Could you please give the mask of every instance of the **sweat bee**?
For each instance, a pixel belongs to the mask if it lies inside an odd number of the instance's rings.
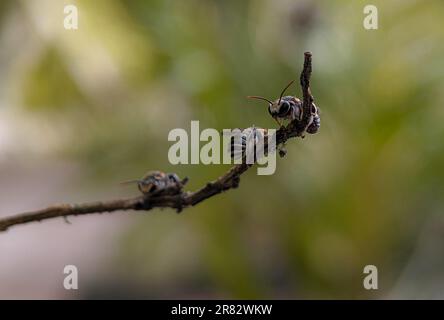
[[[303,112],[302,101],[298,98],[294,96],[284,96],[285,91],[293,84],[294,80],[293,80],[283,89],[278,100],[272,101],[266,98],[259,96],[248,96],[248,98],[264,100],[268,103],[268,112],[278,124],[281,128],[283,121],[288,120],[293,121],[295,120],[300,121],[302,120]],[[320,118],[317,106],[312,102],[310,113],[311,113],[309,123],[307,127],[306,132],[312,134],[316,133],[320,127]]]
[[[159,171],[150,171],[141,179],[130,180],[128,181],[122,182],[122,184],[137,183],[138,188],[142,194],[146,195],[159,194],[164,192],[168,190],[175,192],[179,192],[182,188],[185,183],[186,183],[187,179],[182,180],[174,173],[166,173]]]
[[[239,128],[239,134],[231,137],[229,146],[229,151],[231,158],[235,160],[244,158],[249,154],[254,155],[254,161],[256,161],[256,152],[260,151],[266,153],[268,152],[268,129],[258,128],[254,126],[241,130]],[[258,149],[262,147],[262,150]]]

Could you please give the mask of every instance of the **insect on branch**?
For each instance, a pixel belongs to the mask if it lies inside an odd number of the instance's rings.
[[[54,205],[41,210],[31,211],[7,217],[0,219],[0,231],[5,231],[12,226],[54,218],[61,217],[65,219],[70,216],[75,216],[107,212],[134,210],[135,211],[146,211],[156,208],[171,208],[175,209],[179,212],[185,208],[194,206],[214,196],[230,189],[238,188],[240,182],[240,178],[253,164],[242,163],[234,166],[224,174],[213,181],[209,182],[201,188],[193,192],[185,191],[183,189],[188,179],[178,180],[173,184],[165,189],[161,192],[146,193],[136,197],[106,201],[93,202],[78,204],[68,204]],[[287,126],[283,126],[276,131],[276,145],[283,144],[289,139],[296,137],[303,137],[312,120],[311,111],[314,99],[310,91],[310,79],[312,70],[311,53],[307,51],[304,55],[304,65],[300,77],[300,82],[303,98],[302,106],[303,114],[302,119],[291,121]]]

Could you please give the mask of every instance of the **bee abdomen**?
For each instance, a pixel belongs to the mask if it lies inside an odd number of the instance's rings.
[[[254,159],[256,162],[256,151],[259,146],[260,141],[265,144],[268,134],[267,130],[261,128],[252,127],[245,129],[237,136],[232,136],[230,140],[229,149],[230,154],[231,158],[236,159],[240,159],[245,157],[249,154],[254,154]],[[265,151],[267,151],[267,146],[265,145]]]
[[[313,134],[317,133],[320,127],[320,118],[317,114],[316,116],[314,116],[312,123],[309,125],[306,131],[311,134]]]

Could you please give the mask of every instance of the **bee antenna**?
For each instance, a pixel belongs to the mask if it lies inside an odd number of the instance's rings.
[[[253,99],[257,99],[266,101],[270,104],[273,104],[271,101],[263,97],[259,96],[247,96],[247,98]]]
[[[278,104],[279,105],[284,94],[287,89],[293,84],[294,80],[292,80],[282,91],[279,99]]]

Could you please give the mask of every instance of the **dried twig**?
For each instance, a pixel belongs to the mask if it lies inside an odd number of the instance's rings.
[[[146,211],[156,208],[173,208],[180,212],[183,208],[194,206],[211,197],[227,190],[238,187],[240,180],[240,176],[250,168],[250,164],[243,163],[234,166],[227,172],[214,181],[208,183],[200,189],[194,192],[187,192],[180,190],[176,194],[162,193],[158,195],[142,195],[137,197],[100,202],[95,202],[80,204],[68,204],[56,205],[40,210],[27,212],[0,219],[0,231],[4,231],[12,226],[31,222],[44,220],[52,218],[73,216],[123,210],[142,210]],[[276,133],[276,145],[284,143],[289,139],[295,137],[303,137],[306,129],[309,123],[310,107],[313,100],[309,87],[312,68],[311,63],[311,53],[305,52],[304,66],[300,78],[300,82],[303,95],[303,120],[290,122],[286,127],[281,127]]]

